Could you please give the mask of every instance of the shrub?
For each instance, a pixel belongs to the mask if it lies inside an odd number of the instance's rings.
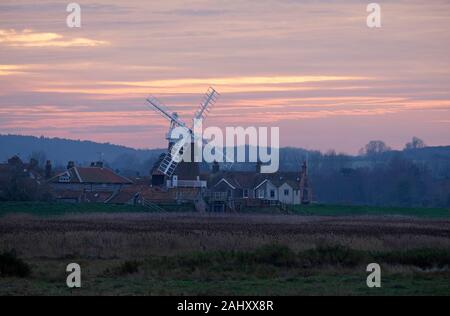
[[[328,265],[347,267],[354,267],[364,262],[366,256],[363,252],[355,250],[343,246],[337,245],[339,246],[320,246],[314,249],[308,250],[303,252],[299,254],[300,259],[304,267],[312,267]]]
[[[139,272],[139,269],[142,264],[141,262],[135,261],[126,261],[120,265],[116,271],[118,275],[123,275],[134,274]]]
[[[408,265],[415,266],[423,269],[432,268],[442,268],[450,266],[450,251],[441,249],[414,249],[416,250],[411,250],[399,252],[393,252],[377,254],[374,256],[381,261],[391,264]]]
[[[21,259],[17,257],[17,253],[14,250],[0,254],[0,277],[8,276],[11,277],[18,277],[23,278],[27,277],[31,275],[31,270],[30,266]]]
[[[272,265],[278,267],[290,267],[294,266],[298,263],[297,256],[289,247],[277,245],[270,245],[257,249],[253,255],[255,262],[261,264],[265,264]]]

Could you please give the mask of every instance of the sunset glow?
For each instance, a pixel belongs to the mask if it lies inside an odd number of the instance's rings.
[[[167,123],[146,106],[145,98],[153,94],[189,123],[203,94],[211,84],[222,94],[205,125],[223,126],[276,125],[281,128],[281,145],[323,150],[333,148],[353,154],[371,139],[382,139],[397,149],[414,135],[424,138],[429,145],[448,144],[450,115],[450,2],[441,0],[423,1],[392,1],[383,5],[383,27],[378,30],[367,29],[365,3],[347,0],[337,2],[321,1],[263,1],[194,1],[187,6],[184,1],[152,2],[132,0],[123,5],[113,5],[103,0],[91,0],[82,2],[83,26],[78,29],[67,28],[65,5],[46,1],[39,6],[28,0],[8,1],[0,3],[0,133],[55,136],[115,143],[142,148],[163,147]]]

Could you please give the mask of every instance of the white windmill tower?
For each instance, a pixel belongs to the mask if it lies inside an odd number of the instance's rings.
[[[169,130],[166,137],[169,143],[168,150],[158,167],[158,171],[168,177],[172,176],[182,159],[183,153],[183,147],[185,149],[186,141],[180,141],[171,137],[173,129],[177,127],[185,128],[186,133],[191,134],[191,152],[193,152],[194,141],[196,141],[194,133],[194,123],[189,127],[181,120],[176,112],[172,112],[155,97],[151,97],[146,100],[151,104],[154,109],[170,122]],[[200,105],[200,106],[193,119],[193,123],[197,119],[205,119],[211,108],[217,101],[219,94],[214,88],[210,87],[206,93],[204,98]],[[189,168],[192,169],[198,169],[198,164],[191,162]],[[202,138],[201,142],[206,142]],[[197,170],[193,172],[199,173],[199,171]],[[229,159],[225,161],[230,161]]]

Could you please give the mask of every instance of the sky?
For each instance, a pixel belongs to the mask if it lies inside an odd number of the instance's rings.
[[[149,107],[145,100],[149,95],[154,95],[189,124],[208,86],[213,85],[222,95],[204,123],[205,127],[267,126],[280,127],[280,145],[326,151],[330,149],[354,154],[370,140],[383,140],[393,148],[401,148],[414,136],[420,137],[429,145],[450,145],[450,0],[402,0],[378,1],[381,7],[382,28],[368,28],[366,22],[368,1],[358,0],[214,0],[122,1],[80,0],[82,28],[69,28],[66,23],[68,1],[17,1],[1,0],[0,5],[0,133],[57,137],[115,143],[137,148],[165,147],[168,122]]]

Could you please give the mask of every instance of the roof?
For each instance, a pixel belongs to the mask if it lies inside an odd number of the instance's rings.
[[[83,195],[83,202],[88,203],[104,203],[110,199],[112,195],[112,193],[110,192],[100,192],[96,191],[94,192],[84,192]]]
[[[139,192],[133,191],[120,191],[119,193],[113,196],[113,197],[106,201],[107,203],[116,204],[125,204],[131,201],[137,196],[138,196]]]
[[[287,183],[295,189],[299,188],[300,178],[299,173],[293,172],[281,172],[273,174],[264,174],[252,172],[246,172],[222,171],[211,175],[209,179],[208,187],[213,187],[221,182],[225,181],[231,186],[235,188],[244,189],[254,189],[259,186],[267,180],[271,182],[275,186],[279,187],[285,183]]]
[[[225,178],[220,178],[222,179],[218,181],[214,186],[215,187],[222,183],[223,182],[225,183],[233,189],[236,189],[236,182],[234,185],[230,183],[229,178],[228,180]]]
[[[134,185],[124,188],[121,189],[118,193],[111,196],[109,200],[105,201],[108,203],[115,204],[125,204],[129,202],[141,194],[141,192],[147,191],[149,187],[146,185],[140,185],[134,184]]]
[[[262,181],[264,175],[251,172],[240,172],[223,171],[210,175],[208,183],[208,187],[213,187],[224,179],[227,183],[236,188],[245,189],[251,189],[253,188]]]
[[[171,191],[165,190],[160,189],[162,188],[154,187],[150,187],[140,193],[140,196],[144,199],[151,201],[171,201],[176,200],[176,192],[172,190]]]
[[[54,183],[60,183],[59,179],[61,176],[68,175],[70,176],[70,180],[63,183],[78,183],[101,184],[132,184],[133,182],[127,178],[119,175],[112,170],[108,168],[92,167],[73,167],[66,171],[57,175],[49,180],[49,182]]]
[[[55,197],[58,199],[75,199],[80,200],[83,194],[83,191],[64,190],[55,192]]]

